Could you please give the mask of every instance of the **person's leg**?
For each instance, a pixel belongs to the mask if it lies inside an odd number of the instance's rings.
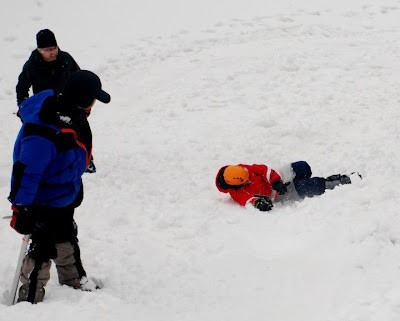
[[[320,177],[312,177],[311,167],[304,161],[300,161],[298,162],[292,163],[293,170],[296,175],[293,181],[296,191],[300,197],[311,197],[323,194],[326,189],[332,189],[340,185],[347,184],[351,184],[351,178],[347,175],[332,175],[326,178]],[[357,175],[361,178],[361,175]]]
[[[307,197],[311,197],[325,193],[325,179],[320,177],[311,177],[312,173],[311,168],[307,162],[303,161],[299,161],[291,164],[295,175],[293,181],[297,194],[302,198]]]
[[[19,290],[18,297],[18,301],[27,301],[33,303],[35,303],[43,301],[45,292],[44,288],[50,278],[50,271],[51,263],[50,259],[56,257],[54,242],[48,226],[42,225],[41,229],[32,233],[32,241],[28,253],[25,257],[21,269],[20,280],[22,284]]]
[[[336,174],[337,175],[332,175],[326,178],[326,184],[325,182],[326,188],[327,189],[334,189],[336,186],[346,184],[351,184],[351,180],[349,176],[348,175],[344,175]]]
[[[80,254],[80,250],[77,237],[77,226],[73,218],[74,212],[74,207],[69,207],[58,210],[54,219],[54,222],[56,234],[56,241],[57,256],[54,260],[58,274],[59,284],[66,285],[76,288],[80,288],[80,282],[82,278],[87,275],[82,265]]]
[[[314,178],[294,179],[293,181],[296,191],[300,197],[304,198],[305,197],[311,197],[323,194],[325,191],[325,179],[320,177],[312,177]]]
[[[311,178],[312,173],[311,168],[307,162],[303,161],[296,161],[298,162],[291,163],[291,166],[295,175],[295,179],[300,179]]]
[[[80,282],[82,278],[87,275],[82,265],[80,257],[80,252],[78,243],[74,241],[69,242],[59,243],[56,246],[58,254],[56,259],[54,259],[58,275],[59,283],[62,285],[67,285],[76,288],[80,288]]]
[[[20,280],[22,284],[19,289],[18,296],[18,302],[25,301],[29,302],[34,303],[42,302],[44,298],[45,292],[44,288],[50,278],[50,273],[51,261],[42,262],[39,260],[35,260],[28,254],[24,259],[23,264],[21,269],[21,273]]]

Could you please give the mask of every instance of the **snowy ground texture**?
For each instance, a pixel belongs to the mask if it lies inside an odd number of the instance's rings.
[[[302,1],[274,0],[132,1],[62,1],[58,0],[22,1],[2,0],[0,7],[0,59],[2,63],[0,79],[0,213],[9,215],[8,195],[12,148],[20,123],[13,113],[16,109],[14,88],[21,68],[35,44],[35,33],[47,27],[55,32],[60,47],[73,55],[82,68],[92,70],[102,78],[104,88],[112,94],[112,104],[97,104],[90,118],[94,134],[94,152],[98,173],[85,176],[86,199],[76,213],[84,264],[89,274],[102,279],[106,287],[94,293],[85,293],[59,286],[54,268],[44,303],[33,306],[25,302],[8,308],[0,298],[0,320],[78,321],[82,320],[209,321],[235,320],[273,321],[400,321],[400,240],[399,191],[400,19],[400,0],[372,0]],[[215,189],[214,176],[222,165],[240,163],[265,163],[276,167],[297,160],[308,160],[316,175],[325,176],[357,170],[365,176],[362,181],[335,189],[319,197],[292,204],[278,205],[269,214],[239,207]],[[12,280],[20,244],[20,238],[3,219],[0,225],[0,295],[8,289]]]

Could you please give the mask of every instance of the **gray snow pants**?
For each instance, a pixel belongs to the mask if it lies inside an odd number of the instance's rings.
[[[32,233],[32,242],[28,252],[24,259],[21,271],[20,280],[22,284],[18,293],[18,301],[27,301],[33,303],[42,302],[45,294],[45,287],[50,278],[51,259],[55,263],[59,281],[60,284],[70,286],[76,288],[80,288],[80,279],[87,274],[82,265],[77,236],[77,227],[73,218],[74,210],[73,206],[68,208],[46,209],[41,208],[37,215],[38,219],[37,230]]]

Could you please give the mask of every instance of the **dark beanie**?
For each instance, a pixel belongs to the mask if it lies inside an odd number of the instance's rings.
[[[36,36],[37,43],[37,47],[40,48],[44,48],[57,46],[57,42],[54,33],[48,29],[44,29],[39,31]]]
[[[111,99],[110,95],[102,89],[102,85],[100,80],[97,75],[90,71],[85,70],[81,70],[74,73],[69,77],[67,81],[64,89],[63,94],[66,100],[80,107],[85,108],[89,107],[92,103],[94,99],[96,99],[104,103],[109,103]]]

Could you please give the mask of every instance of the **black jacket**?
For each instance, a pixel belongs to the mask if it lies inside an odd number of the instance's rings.
[[[52,89],[57,92],[61,92],[69,75],[74,72],[80,70],[79,66],[69,53],[59,50],[59,51],[56,61],[52,62],[45,62],[36,48],[31,54],[29,59],[24,65],[21,73],[18,78],[18,83],[16,87],[17,101],[18,106],[27,98],[29,97],[29,90],[32,86],[33,95],[47,89]]]

